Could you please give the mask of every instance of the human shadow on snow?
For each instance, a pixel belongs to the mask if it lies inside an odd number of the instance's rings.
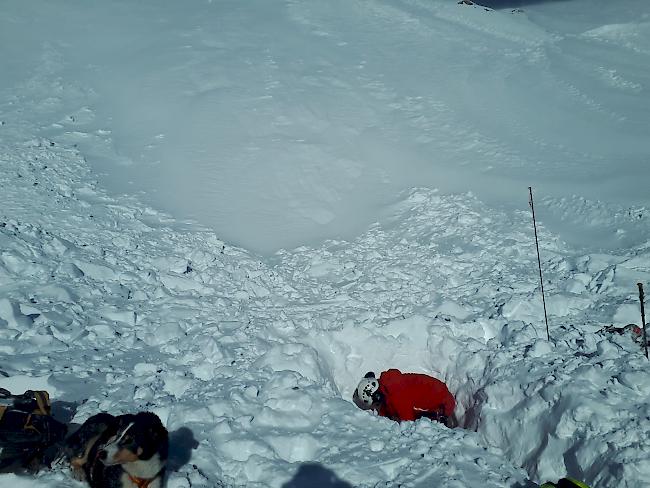
[[[282,486],[282,488],[353,488],[352,485],[338,478],[334,472],[317,463],[305,463],[301,465],[293,478]]]

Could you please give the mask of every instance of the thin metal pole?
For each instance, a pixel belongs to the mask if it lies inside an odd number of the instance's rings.
[[[642,324],[641,324],[643,331],[643,339],[645,351],[646,358],[649,358],[648,353],[648,344],[646,332],[646,327],[644,307],[644,296],[643,287],[642,283],[637,283],[639,290],[639,294],[641,314]]]
[[[550,342],[550,335],[547,315],[544,290],[540,255],[538,242],[538,238],[535,215],[534,206],[533,200],[532,187],[528,187],[529,191],[530,198],[529,202],[532,212],[534,228],[536,248],[537,252],[539,273],[544,313],[547,334],[547,338]]]

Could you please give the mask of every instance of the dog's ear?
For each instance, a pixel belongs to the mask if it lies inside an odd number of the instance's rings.
[[[115,425],[117,430],[119,431],[126,427],[130,424],[136,421],[136,415],[132,414],[124,414],[119,416],[115,417]]]
[[[364,378],[375,378],[375,373],[371,371],[365,374]]]
[[[163,425],[159,417],[151,412],[142,412],[137,415],[141,418],[142,425],[145,427],[143,432],[147,440],[143,441],[144,446],[150,446],[155,448],[155,451],[163,453],[166,458],[168,441],[168,431]],[[145,449],[146,452],[149,449]]]

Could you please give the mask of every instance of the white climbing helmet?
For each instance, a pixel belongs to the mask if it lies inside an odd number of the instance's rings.
[[[354,393],[354,399],[356,404],[363,409],[370,409],[375,401],[372,396],[379,390],[379,380],[373,376],[365,376],[359,383]]]

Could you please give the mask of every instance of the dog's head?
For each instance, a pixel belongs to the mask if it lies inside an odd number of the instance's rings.
[[[115,433],[101,448],[98,454],[100,460],[106,465],[113,465],[130,463],[138,461],[145,461],[151,459],[155,454],[159,454],[163,460],[167,457],[168,433],[158,417],[154,414],[149,412],[141,412],[135,415],[129,414],[118,417],[117,428]]]

